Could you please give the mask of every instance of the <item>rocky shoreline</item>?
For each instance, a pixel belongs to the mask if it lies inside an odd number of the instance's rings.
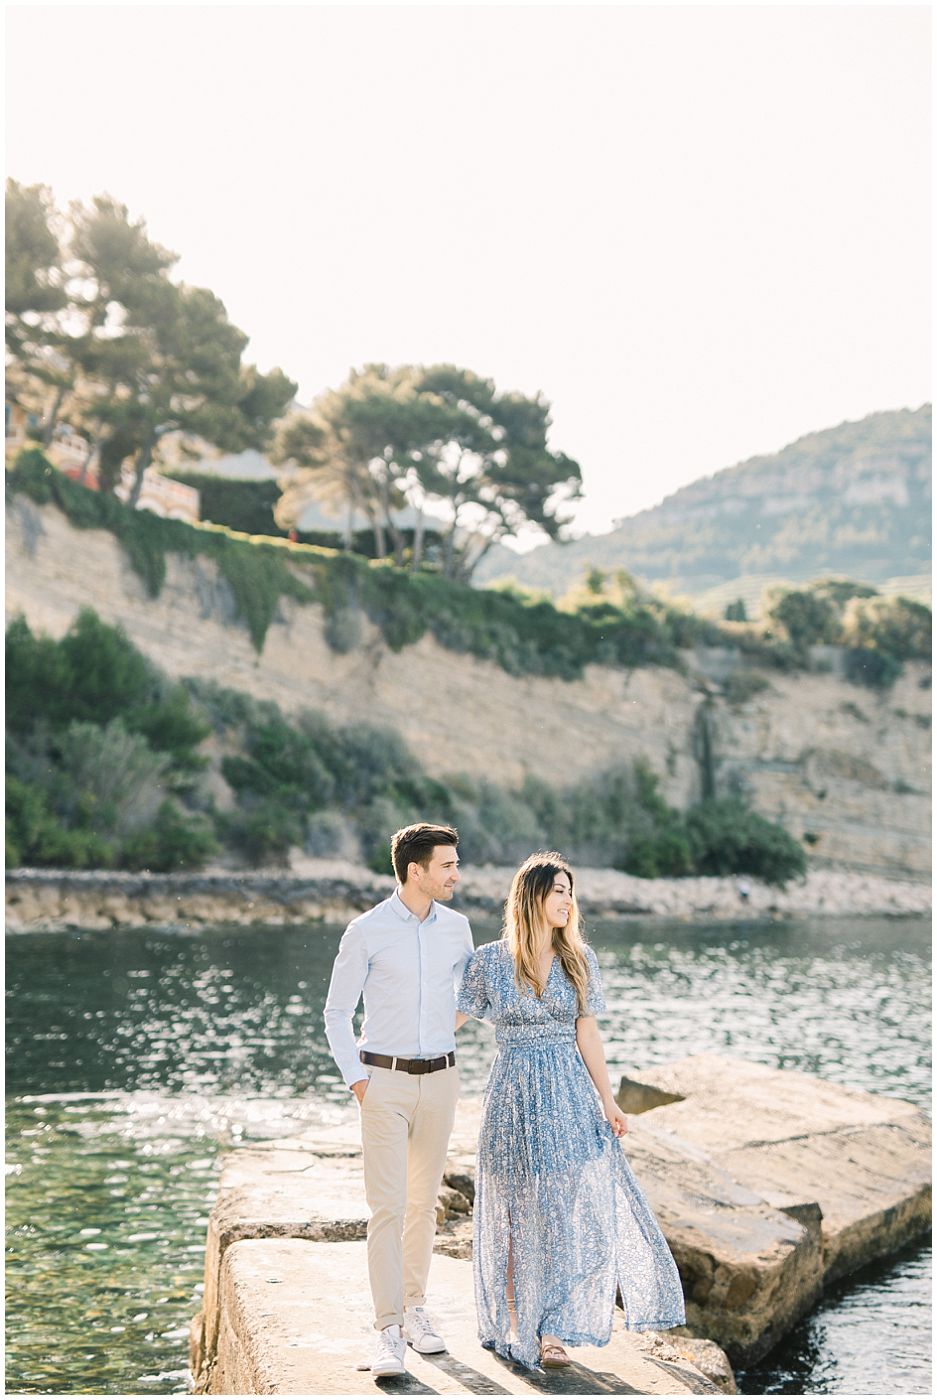
[[[218,924],[277,926],[313,922],[342,923],[391,892],[394,881],[346,861],[298,859],[289,870],[227,870],[215,868],[196,873],[153,874],[148,872],[13,870],[6,874],[7,929],[12,933],[161,926],[190,928]],[[930,884],[849,870],[815,870],[783,889],[735,876],[645,880],[610,869],[580,869],[577,873],[577,892],[584,915],[594,918],[648,916],[682,920],[751,920],[815,916],[928,915],[933,907]],[[481,918],[498,919],[514,870],[509,867],[464,867],[457,907]]]

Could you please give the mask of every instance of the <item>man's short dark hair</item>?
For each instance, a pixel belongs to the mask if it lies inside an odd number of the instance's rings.
[[[391,837],[391,854],[394,870],[401,885],[406,883],[410,863],[414,862],[426,869],[431,859],[434,847],[444,845],[458,846],[458,831],[452,826],[421,822],[400,829]]]

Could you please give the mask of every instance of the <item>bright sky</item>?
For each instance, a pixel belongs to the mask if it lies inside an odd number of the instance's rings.
[[[262,369],[282,365],[306,402],[364,362],[456,362],[494,379],[499,388],[544,393],[553,406],[552,444],[581,462],[586,494],[576,526],[597,532],[695,479],[805,434],[876,410],[919,405],[930,397],[930,19],[928,6],[190,6],[30,6],[8,7],[8,175],[50,185],[59,203],[108,191],[146,219],[151,236],[181,254],[178,275],[220,294]]]

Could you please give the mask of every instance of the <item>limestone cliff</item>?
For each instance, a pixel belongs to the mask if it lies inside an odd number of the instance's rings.
[[[747,669],[732,653],[687,652],[685,673],[652,667],[629,671],[592,666],[580,681],[510,676],[494,664],[446,650],[428,637],[396,654],[367,626],[360,647],[337,655],[325,641],[321,609],[284,601],[259,658],[235,612],[228,586],[209,561],[169,555],[166,584],[157,600],[149,597],[114,536],[104,531],[74,529],[55,506],[39,507],[20,494],[7,509],[7,615],[23,613],[32,628],[60,637],[84,604],[108,622],[121,624],[137,646],[170,675],[208,678],[279,704],[286,713],[313,707],[338,722],[367,721],[397,729],[430,774],[469,773],[516,785],[530,772],[559,785],[617,763],[645,757],[658,775],[667,801],[682,807],[705,793],[748,790],[756,809],[807,841],[813,862],[921,878],[929,872],[930,669],[911,663],[891,690],[876,692],[845,683],[833,669],[824,674],[764,675],[765,685],[746,700],[729,700],[754,687],[724,686],[729,677]]]

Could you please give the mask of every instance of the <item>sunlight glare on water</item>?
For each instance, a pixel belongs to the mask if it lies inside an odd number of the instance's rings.
[[[7,1386],[23,1393],[171,1393],[187,1389],[187,1327],[201,1304],[205,1228],[217,1189],[220,1157],[234,1145],[283,1136],[354,1115],[324,1040],[321,1013],[339,928],[220,928],[185,934],[154,930],[11,936],[8,940]],[[588,933],[601,962],[609,1010],[602,1020],[612,1077],[705,1050],[735,1055],[929,1105],[929,940],[926,920],[882,920],[720,925],[629,920],[597,926]],[[929,1357],[920,1320],[929,1314],[929,1252],[921,1246],[842,1285],[745,1381],[761,1393],[923,1393],[929,1391]],[[471,1022],[459,1036],[463,1091],[481,1093],[494,1049],[490,1029]],[[495,929],[478,923],[476,943],[498,936]],[[897,1326],[906,1340],[899,1355],[892,1344]]]

